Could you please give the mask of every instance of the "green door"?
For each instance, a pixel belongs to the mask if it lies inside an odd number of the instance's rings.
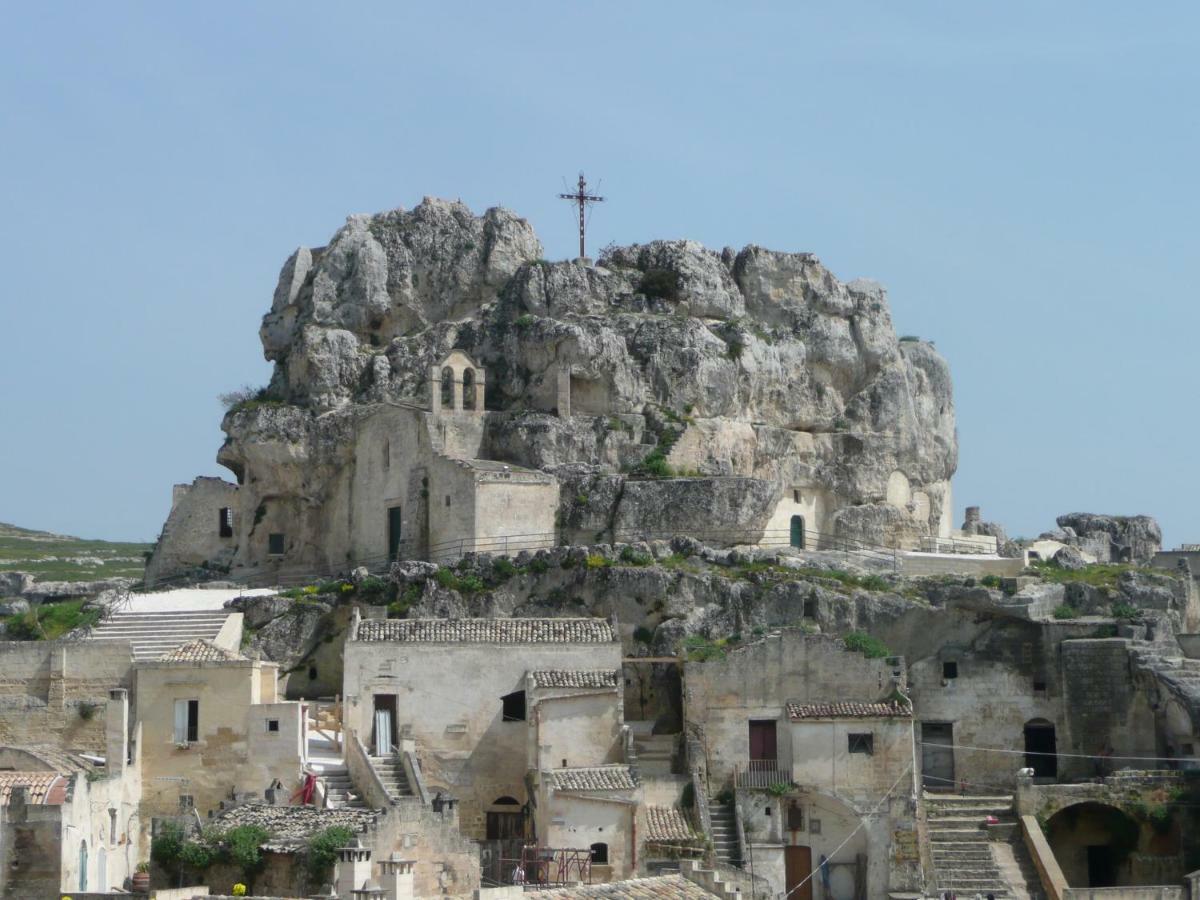
[[[396,559],[400,549],[402,537],[402,522],[401,507],[397,506],[388,508],[388,551],[389,559]]]
[[[790,546],[803,549],[805,546],[805,525],[803,516],[796,515],[791,518],[790,527]]]

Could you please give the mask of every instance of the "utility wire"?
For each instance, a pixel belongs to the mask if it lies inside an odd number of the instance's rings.
[[[917,741],[919,746],[946,749],[954,749],[978,752],[990,752],[1011,755],[1056,757],[1101,760],[1114,761],[1118,760],[1137,761],[1178,762],[1185,757],[1148,757],[1130,756],[1119,754],[1079,754],[1043,751],[1031,751],[990,747],[980,747],[968,745],[933,743]]]
[[[867,814],[863,816],[857,827],[826,857],[827,863],[865,826],[868,820],[876,814],[884,802],[888,800],[904,778],[908,776],[914,768],[911,763],[907,768],[893,784],[886,793]],[[809,875],[784,895],[785,900],[813,879],[822,866],[818,865]]]

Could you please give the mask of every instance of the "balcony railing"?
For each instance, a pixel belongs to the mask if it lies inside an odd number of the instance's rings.
[[[789,784],[791,780],[790,773],[780,768],[777,760],[750,760],[735,769],[735,782],[738,787],[749,788],[760,788],[765,789],[777,784]]]

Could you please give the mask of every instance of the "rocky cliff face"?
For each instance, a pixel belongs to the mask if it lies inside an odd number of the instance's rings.
[[[219,459],[237,473],[252,461],[258,474],[277,464],[289,473],[282,494],[320,495],[319,476],[296,466],[307,460],[337,461],[337,421],[366,404],[383,401],[428,404],[428,372],[452,349],[462,349],[487,369],[486,453],[495,458],[553,471],[568,484],[562,496],[572,502],[587,494],[589,502],[565,515],[611,522],[619,514],[585,486],[608,473],[635,470],[657,451],[676,473],[763,479],[780,490],[754,507],[759,526],[786,485],[803,484],[837,498],[833,517],[860,531],[889,529],[897,507],[907,507],[917,531],[936,530],[948,503],[948,483],[958,460],[949,367],[927,342],[897,340],[883,289],[868,281],[840,282],[811,254],[773,252],[757,247],[716,252],[689,241],[661,241],[607,250],[594,266],[583,261],[547,262],[529,223],[500,208],[475,217],[463,204],[427,199],[414,210],[351,217],[325,248],[297,250],[285,265],[261,331],[265,355],[276,364],[265,405],[229,415],[223,425],[230,437]],[[572,416],[560,409],[568,385]]]

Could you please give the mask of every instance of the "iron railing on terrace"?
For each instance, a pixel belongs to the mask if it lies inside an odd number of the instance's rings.
[[[780,768],[777,760],[749,760],[734,767],[734,783],[738,787],[766,789],[778,784],[791,784],[791,773]]]

